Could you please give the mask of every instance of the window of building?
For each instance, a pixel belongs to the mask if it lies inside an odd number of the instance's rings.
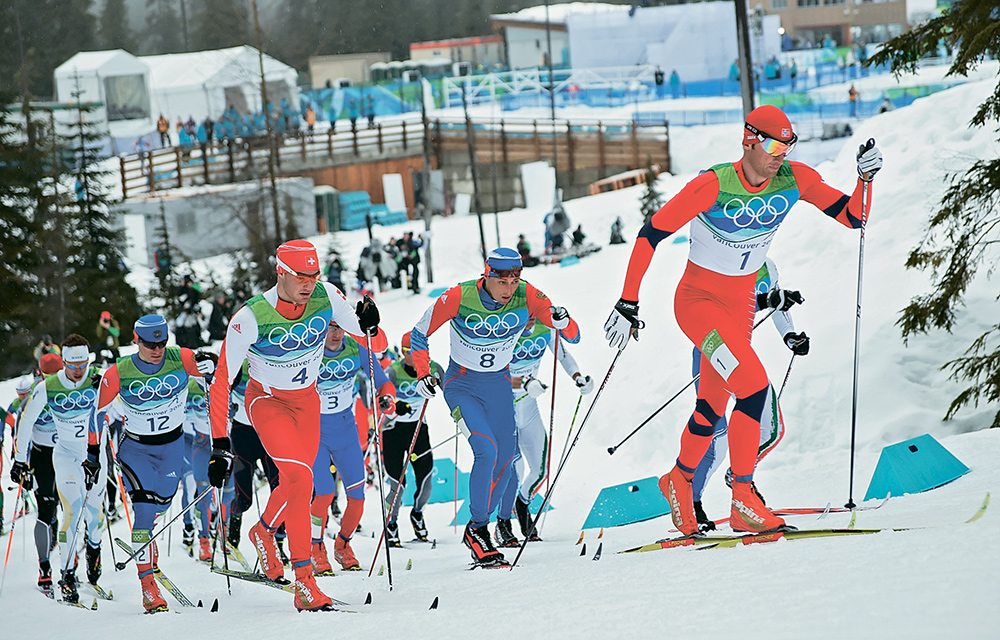
[[[797,7],[802,8],[812,7],[816,7],[820,6],[820,0],[797,0]]]
[[[787,0],[771,0],[770,4],[772,11],[779,11],[787,9]]]

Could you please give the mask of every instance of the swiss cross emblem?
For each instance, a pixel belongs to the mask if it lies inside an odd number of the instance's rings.
[[[311,257],[310,256],[307,260],[307,264],[311,265],[310,266],[314,265],[316,261]]]

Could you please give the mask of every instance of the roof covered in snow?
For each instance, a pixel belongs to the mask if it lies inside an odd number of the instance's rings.
[[[626,12],[630,9],[628,5],[617,5],[595,2],[572,2],[560,4],[550,4],[548,8],[550,23],[559,23],[564,24],[569,17],[575,15],[614,12]],[[498,14],[490,15],[493,21],[531,23],[545,24],[546,19],[546,7],[542,5],[526,8],[514,13]]]
[[[153,86],[158,90],[167,90],[186,87],[199,87],[206,84],[228,84],[259,81],[260,69],[257,49],[246,45],[231,48],[187,53],[180,53],[145,56],[139,58],[150,65]],[[265,75],[269,78],[283,76],[290,72],[295,73],[293,68],[265,54],[264,59]]]

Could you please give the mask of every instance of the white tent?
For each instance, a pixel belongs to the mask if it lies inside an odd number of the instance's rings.
[[[186,121],[189,116],[199,121],[208,116],[217,118],[231,105],[242,113],[261,109],[260,66],[257,50],[249,45],[225,49],[190,53],[147,56],[141,58],[151,69],[153,110],[157,117],[161,112],[170,122],[180,117]],[[293,109],[298,107],[297,76],[295,69],[265,54],[263,60],[269,100],[277,107],[286,98]]]
[[[103,107],[93,119],[105,122],[111,142],[110,152],[114,153],[131,150],[135,138],[150,136],[155,128],[155,116],[151,109],[150,91],[151,81],[149,64],[121,49],[114,50],[78,53],[57,68],[54,73],[57,101],[65,103],[73,103],[77,101],[102,103]]]

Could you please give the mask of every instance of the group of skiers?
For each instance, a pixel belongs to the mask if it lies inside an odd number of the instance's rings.
[[[104,372],[90,366],[92,358],[86,339],[70,335],[42,379],[23,383],[25,398],[16,407],[15,463],[10,473],[22,492],[37,484],[38,518],[34,532],[40,563],[39,586],[51,588],[50,552],[56,543],[56,493],[63,506],[60,594],[67,602],[78,598],[75,567],[79,533],[86,547],[88,581],[99,579],[104,474],[118,475],[134,509],[131,544],[148,613],[168,608],[157,586],[156,525],[188,472],[196,488],[185,499],[199,498],[198,557],[211,562],[209,539],[216,529],[236,547],[253,493],[252,477],[259,460],[273,488],[260,516],[247,532],[267,580],[288,584],[280,541],[285,535],[297,610],[329,610],[335,607],[314,578],[332,572],[324,537],[340,479],[347,500],[333,547],[335,561],[345,570],[361,569],[350,544],[364,508],[369,430],[381,447],[389,485],[384,531],[391,546],[400,542],[397,520],[405,466],[413,461],[417,492],[409,517],[417,540],[428,540],[423,511],[429,497],[432,459],[424,416],[427,403],[440,394],[475,455],[469,479],[469,521],[461,537],[477,566],[509,566],[499,548],[519,545],[511,524],[516,517],[523,538],[539,540],[528,506],[550,471],[551,446],[536,400],[547,390],[538,372],[543,354],[552,352],[581,395],[594,391],[594,379],[582,373],[565,346],[581,342],[581,328],[567,310],[522,278],[522,255],[503,246],[488,253],[483,273],[444,291],[401,339],[401,359],[374,363],[389,347],[377,306],[369,297],[351,306],[340,289],[322,280],[317,249],[305,240],[292,240],[276,249],[277,285],[249,299],[228,324],[219,355],[167,345],[167,322],[157,314],[140,317],[132,331],[139,352],[120,358]],[[675,296],[675,319],[693,344],[699,392],[674,467],[659,480],[676,527],[687,536],[715,527],[701,509],[700,496],[708,477],[720,464],[728,437],[732,499],[729,522],[734,531],[761,532],[786,526],[767,508],[754,482],[755,464],[779,442],[784,430],[776,393],[750,342],[755,312],[769,311],[786,346],[797,356],[808,354],[809,337],[795,330],[788,312],[804,296],[778,286],[776,266],[766,256],[772,238],[794,203],[802,198],[848,228],[862,228],[871,199],[870,182],[883,163],[874,142],[858,150],[858,181],[850,197],[825,184],[815,169],[786,159],[797,139],[784,112],[768,105],[752,111],[745,122],[742,159],[713,166],[686,185],[641,228],[631,253],[622,292],[604,327],[609,345],[621,352],[640,332],[637,294],[657,244],[690,222],[690,254]],[[428,338],[446,324],[451,340],[447,367],[432,361]]]

